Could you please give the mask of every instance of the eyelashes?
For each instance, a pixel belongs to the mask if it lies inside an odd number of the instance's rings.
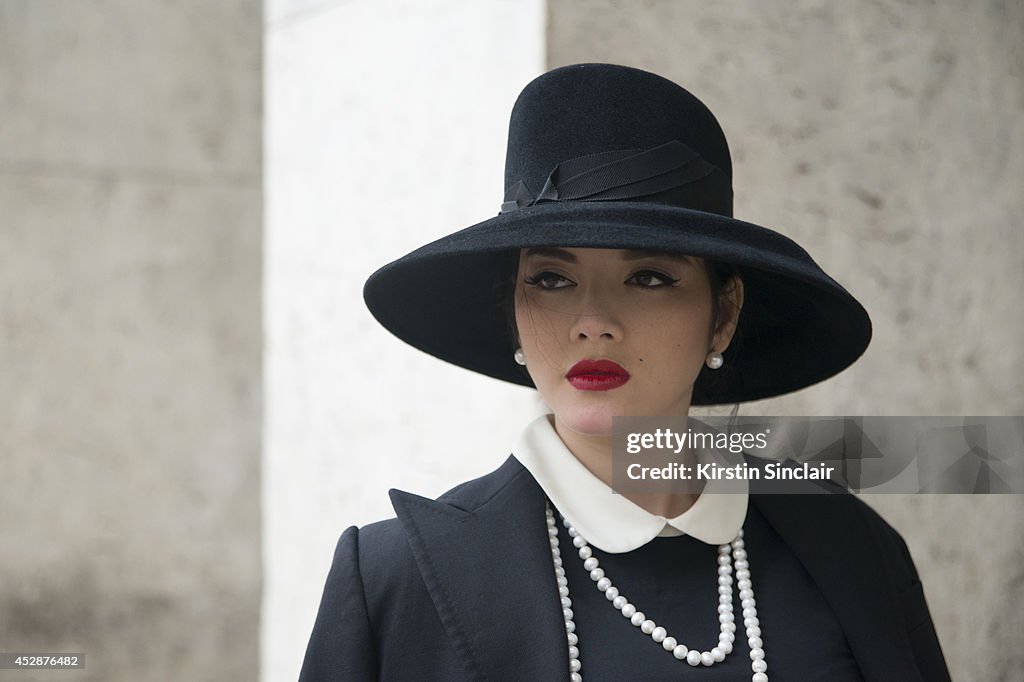
[[[628,281],[633,280],[640,286],[647,288],[659,288],[663,286],[672,286],[678,283],[680,279],[671,277],[661,272],[647,269],[641,270],[633,274]],[[643,282],[650,282],[655,281],[659,283],[653,285]]]
[[[634,285],[640,288],[653,289],[676,285],[681,280],[656,270],[644,269],[635,272],[626,279],[624,283]],[[567,277],[558,273],[550,271],[544,271],[523,278],[523,283],[545,290],[555,290],[575,286],[574,282]]]
[[[544,271],[532,276],[528,276],[523,279],[524,283],[541,289],[550,290],[562,288],[576,284],[564,276],[548,271]]]

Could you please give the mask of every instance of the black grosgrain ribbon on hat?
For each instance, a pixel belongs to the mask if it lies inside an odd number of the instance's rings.
[[[674,140],[659,146],[645,150],[623,150],[603,152],[580,157],[559,163],[549,175],[540,193],[535,196],[521,179],[507,189],[500,213],[506,213],[547,201],[600,201],[621,200],[646,196],[685,185],[701,179],[716,171],[718,167],[705,161],[697,152],[681,142]]]

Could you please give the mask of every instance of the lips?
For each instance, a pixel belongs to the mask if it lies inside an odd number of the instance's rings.
[[[626,370],[616,363],[610,360],[580,360],[566,373],[566,380],[575,388],[579,390],[600,391],[610,390],[621,386],[628,382],[630,375]]]

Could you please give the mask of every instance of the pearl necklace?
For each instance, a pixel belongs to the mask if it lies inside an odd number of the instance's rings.
[[[718,549],[718,576],[720,634],[718,645],[706,651],[690,649],[668,634],[666,630],[649,619],[623,596],[606,575],[585,539],[563,516],[563,523],[572,542],[596,586],[622,615],[678,660],[685,660],[692,666],[710,666],[723,661],[733,650],[736,629],[733,607],[733,562],[735,567],[753,671],[752,682],[767,682],[765,655],[744,543],[742,528],[731,543],[720,545]],[[567,581],[559,547],[558,531],[551,507],[546,501],[546,520],[555,573],[563,611],[568,643],[571,682],[582,682],[578,643]]]

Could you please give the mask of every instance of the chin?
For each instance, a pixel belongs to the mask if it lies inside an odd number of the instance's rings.
[[[582,405],[576,404],[567,406],[556,412],[557,419],[567,428],[582,435],[591,436],[612,436],[613,416],[625,416],[623,412],[615,409],[612,405]]]

